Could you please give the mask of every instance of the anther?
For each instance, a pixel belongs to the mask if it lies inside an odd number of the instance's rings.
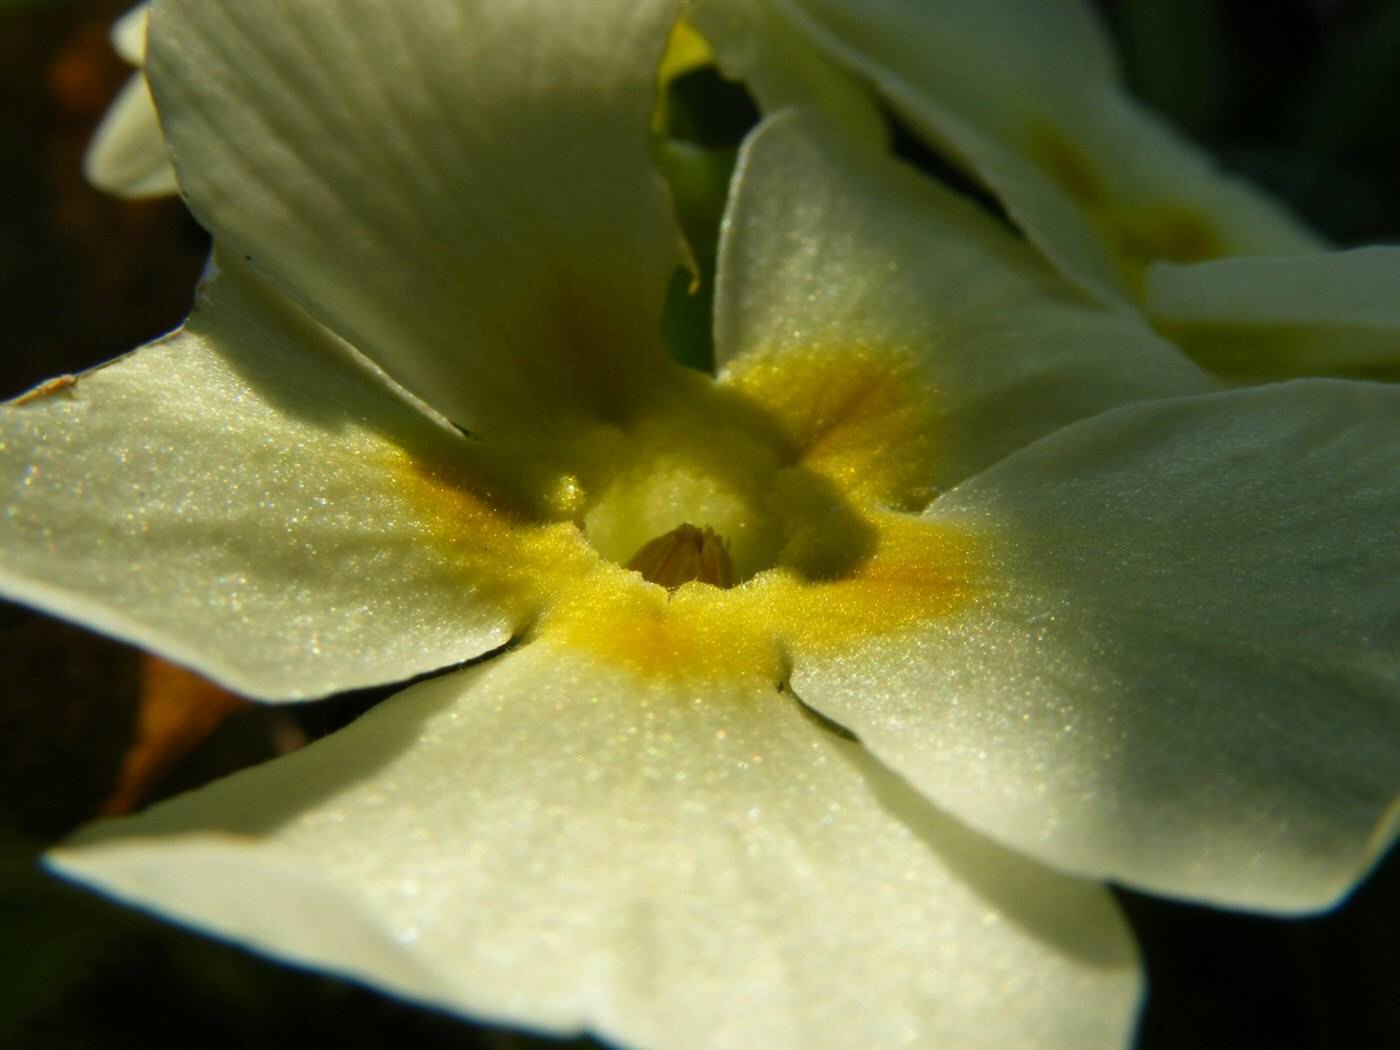
[[[726,540],[708,526],[702,528],[686,523],[645,543],[626,564],[626,568],[640,572],[645,579],[672,590],[687,582],[696,581],[723,588],[733,587],[734,571]]]

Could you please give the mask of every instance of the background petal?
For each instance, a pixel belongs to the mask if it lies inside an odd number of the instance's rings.
[[[291,6],[272,0],[213,6],[201,0],[172,0],[153,13],[147,67],[183,190],[200,222],[325,324],[459,424],[479,432],[521,429],[524,412],[535,429],[563,411],[611,412],[647,369],[663,359],[658,337],[665,290],[681,251],[666,191],[648,156],[648,125],[656,94],[656,76],[676,0],[601,0],[587,4],[442,0],[406,5],[330,0]]]
[[[173,195],[178,189],[167,155],[158,117],[144,76],[139,74],[130,78],[110,107],[96,131],[84,157],[84,172],[89,181],[98,188],[122,197],[139,198]],[[113,24],[110,37],[114,50],[129,64],[139,67],[144,63],[150,3],[146,2],[134,6]]]
[[[1400,378],[1400,247],[1386,246],[1292,257],[1232,258],[1187,265],[1156,264],[1147,271],[1145,310],[1200,362],[1218,372],[1255,378],[1303,375],[1370,375]]]
[[[1131,1023],[1138,984],[1125,926],[1102,888],[1056,875],[961,829],[763,680],[642,679],[545,638],[467,671],[419,685],[310,748],[127,820],[99,827],[50,858],[69,877],[284,958],[330,968],[448,1008],[557,1031],[588,1029],[626,1045],[684,1047],[956,1045],[962,1047],[1120,1047]]]
[[[145,59],[147,29],[151,0],[145,0],[131,8],[113,23],[110,34],[111,43],[115,51],[128,63],[134,66],[140,66]]]
[[[0,418],[0,490],[7,494],[0,522],[0,585],[9,595],[140,643],[197,668],[235,689],[270,698],[300,697],[403,678],[469,658],[506,641],[519,614],[484,581],[464,578],[458,554],[431,539],[436,526],[406,494],[402,477],[413,456],[458,455],[465,441],[418,411],[382,377],[294,308],[227,272],[204,285],[196,312],[184,330],[75,380],[63,379],[4,408]],[[490,541],[484,526],[464,516],[452,523],[463,535]]]
[[[1132,100],[1120,84],[1105,34],[1087,5],[1074,1],[995,0],[973,6],[937,0],[885,0],[857,4],[842,0],[773,0],[828,54],[871,81],[912,128],[988,185],[1028,237],[1065,274],[1107,302],[1136,300],[1144,267],[1155,259],[1188,261],[1228,254],[1298,254],[1322,247],[1322,242],[1262,192],[1218,170],[1211,158]]]
[[[718,272],[715,343],[726,381],[748,389],[796,426],[827,401],[852,389],[852,376],[839,374],[841,362],[866,361],[902,387],[899,397],[915,402],[919,418],[894,429],[844,430],[840,442],[863,442],[872,459],[920,460],[921,482],[933,491],[946,488],[1065,423],[1133,400],[1210,390],[1213,383],[1177,350],[1130,316],[1092,304],[1012,233],[969,203],[896,162],[849,143],[811,114],[789,113],[772,120],[748,142],[732,192]]]
[[[805,106],[820,110],[826,119],[841,126],[846,133],[877,148],[888,145],[889,133],[883,114],[866,86],[830,60],[764,0],[700,0],[686,13],[714,48],[717,59],[726,76],[743,82],[764,112],[773,113],[792,106]]]
[[[102,120],[84,157],[84,174],[96,188],[124,197],[138,198],[170,195],[178,191],[174,171],[169,162],[157,114],[144,75],[138,73],[130,77]]]
[[[847,727],[936,802],[994,837],[1066,870],[1219,904],[1291,911],[1325,907],[1347,891],[1395,834],[1400,780],[1400,555],[1392,527],[1400,517],[1400,389],[1377,384],[1304,381],[1281,386],[1129,406],[1068,428],[1012,456],[935,502],[926,517],[980,533],[989,561],[982,600],[961,621],[944,618],[834,658],[796,653],[793,686],[806,701]]]

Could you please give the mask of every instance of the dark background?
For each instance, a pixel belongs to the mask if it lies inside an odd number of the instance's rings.
[[[85,819],[175,791],[334,728],[385,694],[379,690],[308,706],[291,716],[258,710],[121,645],[11,605],[0,604],[4,681],[0,688],[0,1047],[240,1047],[271,1041],[279,1045],[502,1047],[533,1041],[418,1010],[347,983],[290,970],[164,926],[47,880],[32,865],[37,851]],[[177,325],[188,308],[208,242],[177,201],[120,202],[88,188],[78,166],[92,129],[130,71],[109,50],[106,31],[127,0],[0,0],[0,302],[3,306],[0,398],[12,396],[50,375],[88,368]],[[1253,175],[1343,245],[1400,238],[1400,3],[1375,0],[1122,0],[1103,2],[1133,88],[1235,169]],[[1400,1047],[1400,862],[1394,858],[1334,914],[1302,922],[1262,919],[1120,894],[1146,953],[1151,991],[1138,1042],[1141,1049],[1262,1047],[1305,1050]],[[206,713],[202,721],[150,721],[162,700]],[[132,760],[155,724],[156,758]]]

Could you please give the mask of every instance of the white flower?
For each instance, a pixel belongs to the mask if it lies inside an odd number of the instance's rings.
[[[1095,305],[977,209],[869,149],[856,94],[844,114],[776,113],[746,143],[725,219],[716,300],[717,380],[670,365],[659,347],[661,304],[682,247],[646,146],[656,67],[677,6],[664,0],[373,3],[368,0],[162,0],[153,13],[148,72],[182,188],[225,259],[183,331],[0,416],[0,584],[12,595],[132,639],[269,700],[293,700],[484,659],[412,687],[325,741],[135,816],[95,826],[49,858],[67,876],[258,949],[465,1013],[650,1046],[1117,1046],[1128,1037],[1139,989],[1132,945],[1101,879],[1223,904],[1297,912],[1336,901],[1390,841],[1400,764],[1396,546],[1378,526],[1400,511],[1400,390],[1323,380],[1227,393],[1128,312]],[[665,575],[698,542],[689,583]],[[624,566],[646,548],[654,583]]]
[[[1305,375],[1400,376],[1400,247],[1337,253],[1260,190],[1220,171],[1209,157],[1128,95],[1103,28],[1082,0],[989,0],[972,5],[946,0],[758,0],[753,4],[705,0],[703,25],[720,28],[740,10],[747,22],[763,18],[868,81],[912,127],[991,190],[1020,228],[1061,271],[1097,297],[1137,308],[1211,370],[1250,380]],[[787,104],[795,93],[820,102],[806,82],[780,97]],[[748,45],[726,39],[720,54],[733,47],[740,63]]]

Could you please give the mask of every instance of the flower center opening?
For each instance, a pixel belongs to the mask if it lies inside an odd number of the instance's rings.
[[[620,422],[599,423],[576,432],[571,448],[580,497],[567,513],[600,556],[672,591],[694,582],[735,590],[762,574],[776,570],[807,581],[839,579],[854,570],[871,551],[875,533],[851,501],[844,477],[812,469],[804,460],[805,435],[795,434],[788,420],[748,392],[731,389],[688,371],[671,376],[639,413]],[[829,435],[819,441],[830,451]]]
[[[674,529],[645,543],[626,564],[626,568],[640,572],[644,579],[672,590],[687,582],[700,582],[727,589],[735,584],[734,567],[729,553],[727,541],[708,526],[700,527],[684,523]]]
[[[645,427],[628,433],[608,475],[593,484],[580,524],[587,538],[605,558],[640,573],[649,581],[673,590],[692,580],[728,589],[775,564],[783,540],[781,516],[771,504],[774,464],[771,452],[732,433],[721,436],[690,430],[683,434],[655,434]]]
[[[778,564],[788,529],[779,479],[793,454],[764,412],[750,402],[718,388],[710,378],[686,372],[671,375],[637,414],[619,424],[600,424],[577,434],[573,447],[584,498],[575,519],[590,544],[607,560],[640,573],[648,581],[673,590],[693,581],[721,588],[735,587]]]

